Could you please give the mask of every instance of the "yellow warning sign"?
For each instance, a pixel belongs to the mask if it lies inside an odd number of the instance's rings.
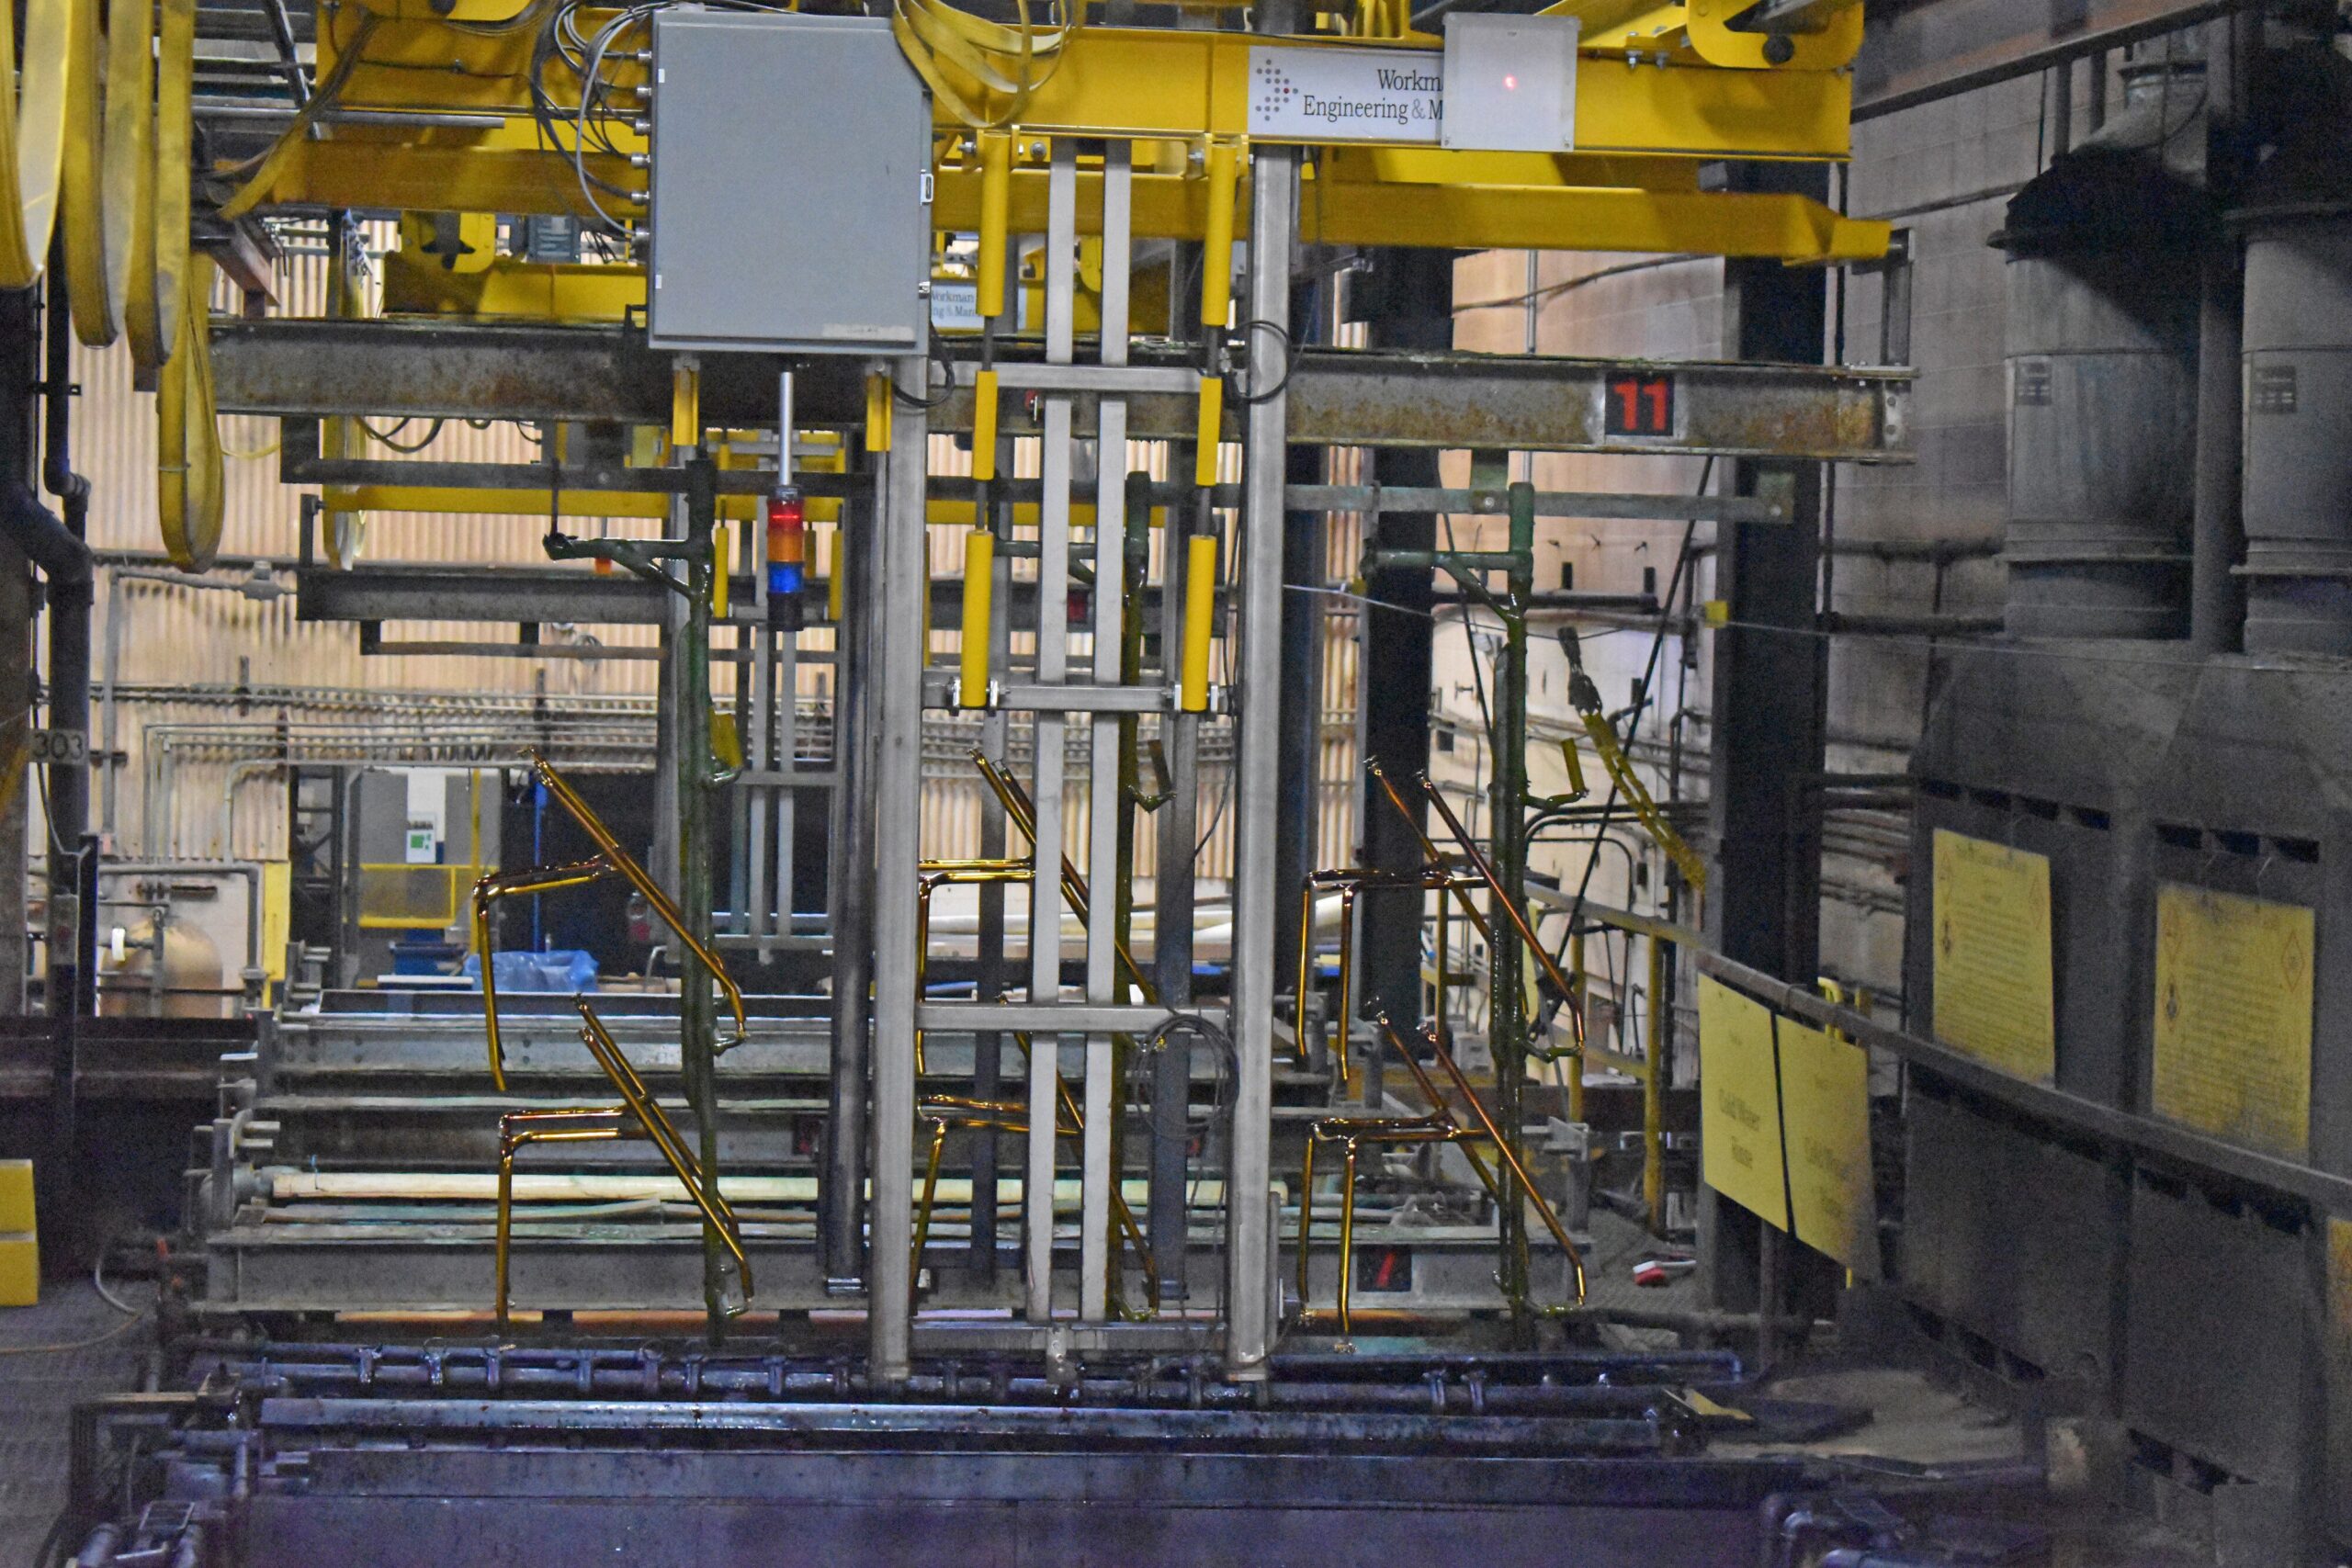
[[[2159,1114],[2243,1145],[2300,1158],[2309,1152],[2315,921],[2312,909],[2166,883],[2158,891],[2152,1103]]]
[[[2054,1076],[2055,1038],[2050,863],[2047,857],[1938,829],[1933,842],[1933,1001],[1935,1034],[1940,1041],[2019,1077],[2048,1081]]]
[[[1783,1231],[1789,1227],[1772,1015],[1766,1007],[1707,976],[1699,980],[1702,1171],[1708,1185]]]
[[[1859,1046],[1785,1017],[1776,1020],[1793,1233],[1800,1241],[1835,1258],[1864,1280],[1876,1280],[1879,1270],[1869,1118],[1867,1054]]]

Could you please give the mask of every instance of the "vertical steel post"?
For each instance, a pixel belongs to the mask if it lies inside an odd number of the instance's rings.
[[[1232,1032],[1238,1055],[1227,1178],[1228,1323],[1225,1369],[1231,1377],[1264,1377],[1274,1330],[1271,1307],[1272,1219],[1269,1211],[1274,981],[1274,843],[1279,788],[1282,585],[1287,438],[1287,393],[1276,389],[1250,405],[1246,416],[1240,558],[1237,566],[1238,736],[1235,761],[1234,944],[1231,963]],[[1287,337],[1296,209],[1297,152],[1285,146],[1255,152],[1247,315],[1260,342]]]
[[[902,1384],[910,1371],[915,1027],[917,950],[915,931],[922,786],[922,682],[925,647],[927,411],[902,400],[894,409],[873,568],[879,586],[876,750],[873,794],[876,822],[875,922],[875,1022],[873,1050],[873,1197],[867,1270],[871,1375],[879,1387]],[[915,357],[891,362],[890,373],[910,400],[928,397],[928,362]]]
[[[1532,486],[1521,481],[1510,487],[1509,593],[1498,611],[1505,636],[1494,682],[1494,732],[1489,805],[1491,855],[1499,886],[1488,898],[1490,1040],[1495,1086],[1494,1117],[1501,1134],[1515,1148],[1521,1135],[1529,1022],[1526,1002],[1527,954],[1518,931],[1516,913],[1526,907],[1527,682],[1528,647],[1524,606],[1532,592],[1533,494]],[[1516,1159],[1506,1157],[1498,1172],[1498,1278],[1511,1314],[1513,1337],[1523,1338],[1532,1327],[1527,1316],[1529,1262],[1524,1194],[1516,1179]]]
[[[1392,780],[1411,781],[1430,765],[1430,700],[1433,685],[1433,573],[1427,566],[1388,566],[1370,574],[1358,623],[1358,687],[1362,694],[1408,694],[1404,700],[1359,700],[1357,755],[1361,762],[1378,761]],[[1366,322],[1371,347],[1448,351],[1453,341],[1452,257],[1444,252],[1398,249],[1372,252],[1370,271],[1350,277],[1351,313]],[[1365,978],[1363,1007],[1400,1020],[1417,1013],[1419,1003],[1419,957],[1428,898],[1419,888],[1374,887],[1363,894],[1356,957]],[[1418,790],[1405,793],[1413,820],[1397,812],[1377,782],[1360,776],[1356,813],[1359,864],[1405,875],[1416,874],[1424,862],[1419,830],[1427,814]],[[1428,513],[1381,512],[1364,518],[1365,547],[1427,551],[1437,545],[1437,519]],[[1385,486],[1435,486],[1441,482],[1436,452],[1391,448],[1372,454],[1372,479]],[[1368,1103],[1378,1104],[1385,1052],[1370,1052],[1364,1082]]]
[[[1736,494],[1770,493],[1783,508],[1784,522],[1718,525],[1713,597],[1729,604],[1729,624],[1713,633],[1710,825],[1717,861],[1705,903],[1708,939],[1724,955],[1806,987],[1817,978],[1820,869],[1816,823],[1821,795],[1803,786],[1824,767],[1826,639],[1816,637],[1826,470],[1818,462],[1743,460],[1732,466],[1729,489]],[[1827,347],[1827,289],[1822,275],[1747,259],[1724,263],[1724,345],[1729,357],[1820,364]],[[1700,1193],[1701,1272],[1712,1303],[1735,1311],[1756,1305],[1764,1249],[1760,1221],[1702,1187]],[[1827,197],[1826,169],[1777,165],[1741,173],[1737,187]],[[1791,1260],[1775,1287],[1797,1278],[1803,1260]],[[1768,1314],[1786,1308],[1780,1300],[1762,1304]]]
[[[1161,716],[1168,772],[1165,798],[1155,821],[1153,971],[1160,1004],[1178,1011],[1192,1005],[1196,886],[1194,858],[1199,792],[1197,760],[1201,715],[1172,711]],[[1182,1299],[1186,1276],[1188,1154],[1182,1116],[1168,1110],[1189,1105],[1189,1056],[1181,1035],[1154,1059],[1148,1219],[1149,1246],[1160,1264],[1162,1302]],[[1173,689],[1182,642],[1189,552],[1178,506],[1170,507],[1163,535],[1159,645],[1165,682]],[[1190,470],[1187,443],[1170,443],[1170,472]]]
[[[977,1129],[971,1135],[970,1266],[981,1279],[993,1279],[998,1266],[998,1192],[1001,1143],[995,1130]],[[975,1000],[1001,1000],[1006,984],[1006,887],[993,881],[978,886]],[[1011,556],[1001,546],[1011,540],[1012,513],[1011,501],[1001,491],[991,496],[988,522],[1000,544],[991,563],[990,670],[1009,671],[1011,660],[1010,606],[1012,596]],[[974,1034],[973,1098],[992,1102],[1002,1098],[1003,1035],[991,1032]],[[980,854],[983,859],[1003,859],[1008,849],[1008,822],[1003,805],[992,790],[981,790]],[[996,707],[982,721],[980,750],[999,768],[1009,768],[1009,716]],[[1000,436],[998,473],[1010,473],[1012,464],[1011,437]]]
[[[1068,614],[1073,401],[1068,394],[1049,394],[1044,399],[1037,602],[1036,681],[1042,687],[1062,684],[1068,677]],[[1041,710],[1034,716],[1034,867],[1030,888],[1030,1001],[1049,1004],[1060,996],[1060,858],[1063,845],[1066,716]],[[1039,1032],[1032,1039],[1023,1205],[1025,1303],[1028,1321],[1042,1325],[1051,1321],[1059,1036]],[[1046,357],[1049,363],[1070,364],[1075,352],[1076,142],[1065,137],[1050,152],[1046,251]]]
[[[1319,592],[1328,570],[1326,513],[1300,511],[1288,515],[1284,530],[1284,577],[1280,808],[1277,820],[1276,952],[1292,953],[1300,941],[1300,891],[1317,866],[1320,802],[1318,775],[1322,753],[1322,650],[1325,603]],[[1301,349],[1323,340],[1323,322],[1312,317],[1315,286],[1303,283],[1293,290],[1293,342]],[[1289,451],[1286,472],[1293,483],[1319,484],[1326,480],[1326,450],[1299,445]],[[1272,352],[1274,344],[1252,344],[1253,352]],[[1304,998],[1295,999],[1296,1018],[1306,1012]],[[1384,1053],[1374,1049],[1368,1059],[1375,1064]]]
[[[699,454],[685,464],[685,620],[676,640],[675,789],[678,805],[678,902],[689,933],[707,951],[712,938],[711,724],[709,670],[713,529],[717,512],[716,465]],[[707,1191],[717,1180],[718,1137],[715,1064],[716,1021],[714,977],[689,943],[680,956],[682,1079],[697,1128],[699,1177]],[[724,1274],[730,1265],[717,1226],[706,1216],[703,1225],[705,1297],[714,1336],[741,1287],[730,1287]]]
[[[2245,583],[2234,571],[2245,555],[2243,494],[2244,398],[2242,353],[2245,254],[2242,236],[2234,232],[2215,238],[2202,262],[2202,288],[2199,307],[2190,588],[2190,642],[2199,656],[2232,652],[2243,648],[2246,604]],[[2206,23],[2206,92],[2209,108],[2207,186],[2216,205],[2228,206],[2242,186],[2247,162],[2248,90],[2262,23],[2259,15],[2232,15]]]
[[[863,1277],[868,1130],[866,1109],[875,902],[873,779],[870,766],[876,649],[872,633],[878,583],[875,553],[881,528],[869,526],[855,547],[845,537],[838,569],[843,572],[842,623],[836,630],[833,823],[830,909],[833,949],[826,1159],[822,1222],[828,1289],[846,1291]],[[843,507],[842,525],[845,530],[865,506]]]
[[[1115,1156],[1117,1050],[1110,1034],[1087,1036],[1083,1106],[1080,1317],[1098,1321],[1108,1317],[1117,1240],[1110,1206],[1120,1176]],[[1091,717],[1088,875],[1091,890],[1085,939],[1088,1001],[1107,1004],[1119,999],[1118,948],[1121,724],[1104,714]],[[1098,686],[1122,682],[1125,530],[1127,407],[1124,397],[1104,395],[1098,405],[1091,674]],[[1114,140],[1105,145],[1102,185],[1100,359],[1107,367],[1127,363],[1131,144]],[[1042,879],[1047,867],[1041,857],[1036,875]]]

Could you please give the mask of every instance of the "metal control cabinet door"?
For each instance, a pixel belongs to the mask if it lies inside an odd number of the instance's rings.
[[[654,17],[649,342],[658,349],[862,354],[922,352],[926,344],[930,229],[930,112],[925,90],[883,19],[669,8]]]

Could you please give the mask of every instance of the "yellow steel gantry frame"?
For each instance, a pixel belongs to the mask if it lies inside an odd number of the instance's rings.
[[[1623,27],[1588,42],[1576,91],[1576,152],[1557,155],[1452,152],[1408,139],[1330,145],[1310,164],[1299,209],[1306,243],[1695,253],[1823,262],[1868,259],[1884,253],[1886,226],[1844,219],[1801,197],[1700,192],[1698,166],[1721,160],[1832,161],[1848,154],[1850,101],[1849,9],[1825,31],[1799,34],[1796,56],[1785,65],[1717,63],[1695,45],[1669,50]],[[344,109],[410,116],[401,125],[337,123],[326,139],[291,136],[232,203],[232,210],[282,204],[479,213],[585,215],[572,159],[551,151],[528,99],[533,30],[467,31],[521,13],[521,0],[481,0],[442,18],[406,0],[321,11],[319,70]],[[1053,67],[1020,98],[1011,207],[1014,230],[1042,228],[1045,145],[1058,135],[1135,141],[1135,236],[1198,241],[1216,224],[1208,150],[1250,140],[1247,88],[1253,54],[1376,47],[1426,59],[1433,36],[1378,39],[1097,27],[1063,32]],[[982,178],[977,141],[942,101],[938,107],[937,222],[945,229],[978,228]],[[561,315],[570,301],[544,277],[507,265],[492,281],[506,289],[489,313],[524,315],[536,296]],[[584,173],[615,186],[641,186],[629,157],[644,150],[633,128],[611,124],[615,153],[586,153]],[[624,92],[641,83],[643,67],[621,59],[609,77]],[[1010,101],[965,78],[971,98],[996,110]],[[491,286],[453,281],[447,310]],[[1690,38],[1707,38],[1703,4],[1689,8]],[[611,293],[589,301],[599,313],[617,308]]]
[[[1724,160],[1836,162],[1849,151],[1850,62],[1861,35],[1859,0],[1814,0],[1758,33],[1737,24],[1747,0],[1559,0],[1581,26],[1573,152],[1555,155],[1453,152],[1408,139],[1318,144],[1304,173],[1299,234],[1306,243],[1723,254],[1820,265],[1883,255],[1890,231],[1795,196],[1701,191],[1700,165]],[[512,320],[619,321],[643,302],[644,271],[635,264],[551,265],[496,255],[471,241],[444,249],[438,235],[481,233],[492,214],[589,216],[582,177],[641,192],[644,139],[626,115],[605,118],[611,152],[560,152],[533,109],[534,53],[554,0],[360,0],[318,7],[317,93],[259,167],[215,170],[234,190],[226,216],[288,205],[414,214],[387,279],[388,310]],[[131,336],[144,384],[160,383],[167,450],[158,487],[168,545],[184,566],[208,562],[220,528],[219,463],[201,332],[177,329],[203,307],[188,295],[187,158],[195,0],[163,0],[159,23],[120,0],[37,0],[19,39],[0,21],[0,65],[26,62],[23,94],[0,92],[0,282],[30,282],[42,271],[52,220],[69,236],[66,284],[85,342]],[[1218,242],[1247,233],[1250,70],[1263,59],[1369,47],[1425,62],[1440,39],[1413,32],[1400,0],[1364,0],[1324,21],[1354,27],[1351,37],[1086,27],[1085,0],[1066,0],[1057,28],[1003,28],[934,0],[897,0],[894,27],[935,94],[935,225],[949,231],[1024,232],[1043,229],[1046,150],[1057,137],[1132,141],[1134,237]],[[643,87],[646,66],[633,49],[609,56],[606,85],[625,96]],[[561,51],[538,62],[555,90],[580,85]],[[621,11],[582,11],[582,25],[601,26]],[[134,83],[130,97],[101,89],[117,77]],[[605,197],[628,219],[642,201]],[[108,11],[103,74],[97,18]]]

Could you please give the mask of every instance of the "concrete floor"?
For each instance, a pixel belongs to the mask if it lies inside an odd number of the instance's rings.
[[[71,1408],[92,1396],[140,1387],[146,1374],[154,1337],[147,1314],[130,1320],[101,1300],[89,1280],[46,1285],[39,1305],[0,1310],[0,1563],[15,1568],[29,1565],[63,1503]],[[143,1308],[154,1292],[144,1281],[109,1288],[132,1305]]]

